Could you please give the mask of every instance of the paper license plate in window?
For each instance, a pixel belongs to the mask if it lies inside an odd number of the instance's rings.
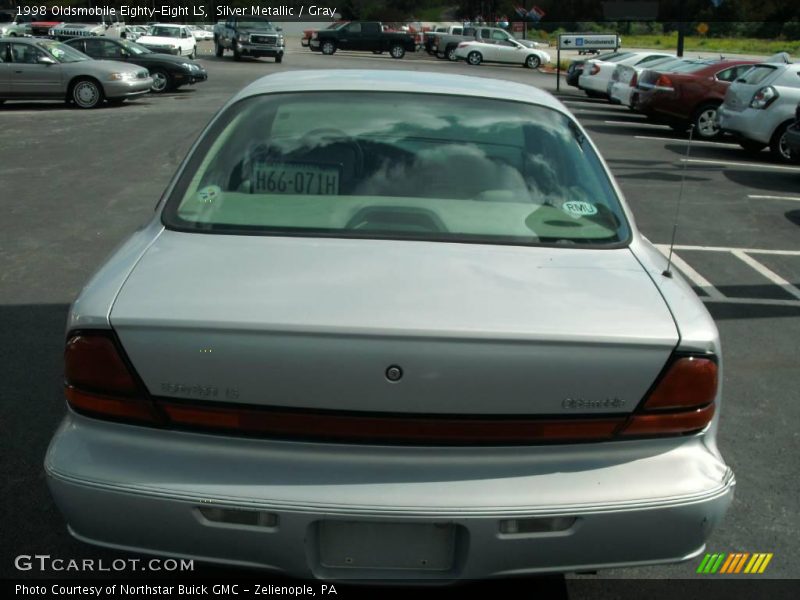
[[[313,195],[339,195],[339,167],[327,166],[291,164],[287,163],[255,163],[252,183],[252,193],[267,194]]]
[[[452,569],[455,558],[456,525],[446,523],[422,524],[327,521],[321,521],[318,532],[320,564],[329,568],[405,570],[418,571],[446,571]]]

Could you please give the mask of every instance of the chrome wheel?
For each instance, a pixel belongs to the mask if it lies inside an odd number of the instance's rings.
[[[702,138],[712,138],[717,137],[720,133],[720,128],[717,121],[717,107],[713,106],[709,106],[701,109],[697,114],[695,121],[695,130],[698,136]]]
[[[102,93],[97,83],[90,80],[81,80],[74,85],[72,92],[72,97],[75,104],[81,108],[95,108],[102,100]]]
[[[529,55],[526,60],[526,65],[528,68],[535,69],[539,67],[541,63],[539,57],[534,55]]]
[[[468,54],[467,60],[471,65],[475,66],[479,65],[482,61],[482,57],[479,52],[473,51]]]
[[[446,57],[449,61],[453,61],[454,62],[458,60],[458,58],[455,53],[457,48],[454,47],[450,48],[446,51]]]
[[[405,55],[405,49],[399,45],[395,45],[390,50],[390,55],[393,57],[391,58],[400,59]]]
[[[787,162],[789,162],[792,160],[793,156],[790,149],[788,145],[787,133],[785,130],[779,139],[778,143],[778,147],[781,158]]]
[[[321,49],[322,54],[327,55],[333,55],[336,49],[335,45],[331,42],[328,41],[323,43]]]
[[[154,93],[162,93],[167,89],[169,81],[167,74],[164,72],[159,70],[151,71],[151,75],[153,79],[153,83],[150,90]]]

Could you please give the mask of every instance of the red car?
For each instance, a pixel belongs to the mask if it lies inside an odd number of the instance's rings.
[[[689,59],[668,71],[646,70],[638,77],[637,88],[638,95],[635,110],[668,124],[678,131],[683,131],[694,125],[694,137],[702,139],[712,139],[718,137],[721,133],[717,120],[717,109],[722,103],[730,83],[748,71],[757,61],[720,59],[714,60],[701,59],[693,60]]]

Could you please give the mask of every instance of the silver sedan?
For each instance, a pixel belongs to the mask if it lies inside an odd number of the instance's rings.
[[[718,331],[701,302],[677,273],[665,276],[665,259],[637,230],[619,189],[587,134],[559,101],[532,87],[505,81],[410,71],[309,70],[269,75],[244,88],[215,116],[172,181],[151,223],[133,235],[91,279],[71,308],[66,333],[65,384],[68,412],[44,459],[50,489],[76,538],[107,547],[277,570],[296,576],[332,579],[477,578],[683,561],[699,554],[732,500],[735,479],[716,446],[722,367]]]
[[[95,60],[67,45],[50,40],[42,39],[0,38],[0,103],[9,100],[38,100],[57,99],[72,103],[81,108],[95,108],[106,100],[110,103],[119,103],[127,99],[147,93],[153,81],[145,68],[113,61]]]

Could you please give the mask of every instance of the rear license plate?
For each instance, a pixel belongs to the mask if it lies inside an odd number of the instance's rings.
[[[335,167],[323,167],[316,165],[304,165],[284,163],[269,163],[259,162],[254,165],[253,179],[251,183],[252,193],[304,195],[339,195],[339,169]]]
[[[454,524],[422,524],[322,521],[319,525],[319,555],[322,566],[332,568],[438,571],[446,571],[452,569],[454,563],[456,528]]]

